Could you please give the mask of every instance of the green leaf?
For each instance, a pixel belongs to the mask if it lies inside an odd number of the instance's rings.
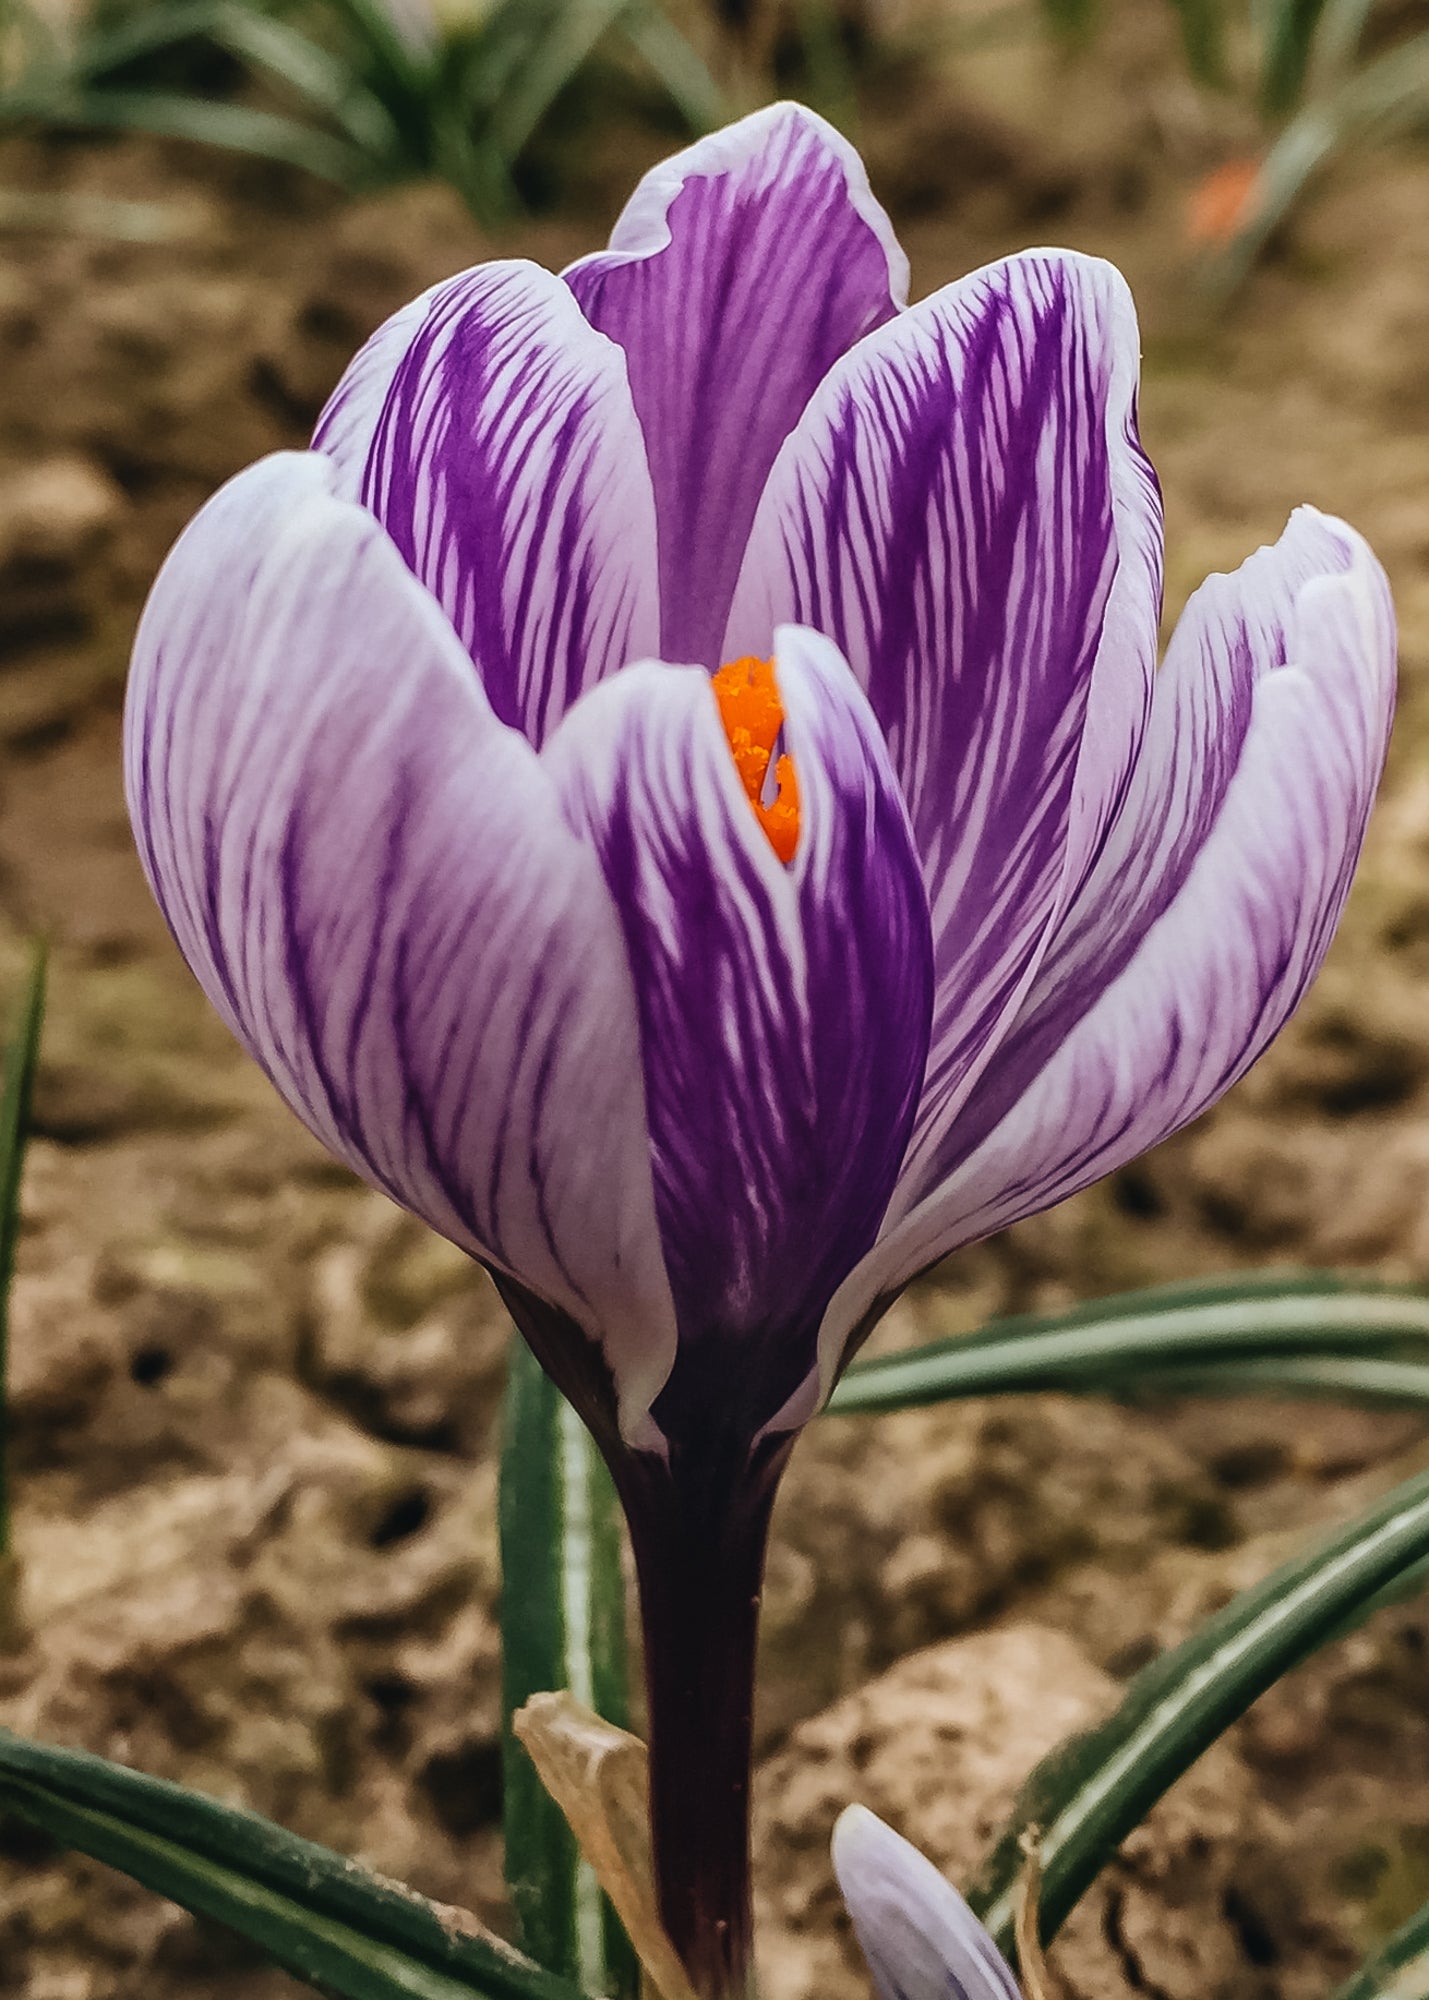
[[[1232,1397],[1256,1393],[1288,1398],[1300,1397],[1374,1406],[1421,1408],[1429,1405],[1429,1364],[1367,1355],[1333,1353],[1243,1358],[1215,1366],[1151,1366],[1122,1380],[1107,1378],[1106,1394],[1134,1401],[1148,1396]]]
[[[1425,1903],[1334,1996],[1334,2000],[1429,2000],[1429,1903]]]
[[[1261,166],[1250,216],[1207,277],[1211,291],[1224,295],[1238,285],[1319,169],[1341,148],[1429,125],[1429,31],[1410,38],[1349,74],[1341,84],[1312,99],[1286,127]]]
[[[1035,1769],[1020,1795],[1012,1818],[981,1870],[968,1898],[1006,1953],[1012,1949],[1018,1886],[1024,1862],[1018,1836],[1029,1826],[1039,1827],[1042,1882],[1039,1909],[1042,1939],[1049,1940],[1109,1856],[1176,1779],[1273,1683],[1319,1647],[1368,1615],[1386,1593],[1429,1557],[1429,1474],[1428,1470],[1403,1484],[1327,1542],[1289,1562],[1234,1600],[1197,1632],[1136,1677],[1117,1711],[1102,1725],[1061,1745]]]
[[[688,126],[697,134],[715,129],[729,117],[727,103],[712,72],[699,51],[655,0],[638,1],[620,24],[626,38],[666,92]]]
[[[1214,1393],[1230,1393],[1230,1372],[1245,1367],[1244,1386],[1272,1386],[1266,1378],[1256,1384],[1253,1370],[1281,1368],[1286,1391],[1332,1394],[1328,1375],[1316,1380],[1300,1363],[1327,1356],[1429,1364],[1429,1293],[1413,1288],[1350,1283],[1329,1274],[1304,1273],[1159,1288],[1087,1303],[1061,1313],[994,1320],[976,1333],[853,1365],[832,1396],[828,1412],[843,1415],[904,1408],[975,1395],[1061,1391],[1120,1395],[1140,1388],[1186,1389],[1196,1373],[1216,1381]],[[1409,1377],[1399,1379],[1404,1401],[1418,1401]],[[1342,1388],[1350,1394],[1354,1371],[1342,1368]],[[1382,1377],[1374,1399],[1383,1400],[1388,1376]],[[1362,1372],[1359,1382],[1368,1394],[1371,1374]]]
[[[384,0],[330,0],[333,16],[351,38],[351,44],[375,67],[375,80],[385,96],[390,90],[421,102],[432,90],[436,55],[435,40],[431,49],[424,49],[404,34],[398,24],[397,10],[384,5]]]
[[[1262,48],[1260,92],[1262,111],[1274,118],[1293,109],[1301,97],[1325,0],[1262,0]]]
[[[545,1375],[523,1341],[516,1339],[510,1349],[500,1477],[499,1515],[503,1582],[503,1805],[507,1878],[526,1950],[543,1964],[578,1981],[588,1992],[636,1994],[639,1971],[624,1932],[577,1847],[566,1821],[513,1732],[510,1719],[534,1694],[563,1689],[617,1727],[627,1727],[625,1601],[619,1508],[606,1468],[578,1416]]]
[[[229,104],[168,91],[98,87],[80,91],[18,91],[0,100],[0,120],[31,120],[59,126],[132,130],[191,140],[292,165],[346,187],[362,185],[372,180],[372,165],[357,148],[283,116],[238,104]]]
[[[263,1818],[85,1753],[32,1743],[0,1730],[0,1811],[10,1811],[44,1829],[61,1843],[109,1864],[187,1909],[235,1929],[286,1971],[349,2000],[580,2000],[577,1990],[534,1967],[494,1938],[469,1934],[446,1924],[433,1906],[369,1874],[337,1853],[298,1838]]]
[[[1042,12],[1049,25],[1055,33],[1071,43],[1089,40],[1096,25],[1098,10],[1097,0],[1041,0]]]
[[[1225,45],[1226,26],[1224,0],[1172,0],[1179,22],[1183,46],[1191,73],[1199,82],[1218,87],[1225,85],[1227,72]]]
[[[8,1466],[8,1331],[9,1301],[19,1224],[19,1196],[45,1002],[47,955],[44,943],[36,943],[14,1026],[0,1056],[4,1079],[0,1084],[0,1560],[9,1557],[11,1542],[11,1517]]]
[[[400,159],[402,147],[397,128],[382,102],[363,85],[353,69],[298,31],[247,6],[225,5],[219,9],[210,34],[213,40],[257,69],[262,70],[319,112],[333,119],[363,151],[383,163]]]
[[[1358,54],[1365,27],[1376,0],[1326,0],[1312,53],[1309,88],[1314,93],[1321,94],[1339,83],[1351,68]]]
[[[626,10],[630,0],[566,0],[546,33],[527,52],[518,72],[495,109],[492,128],[494,141],[508,165],[518,158],[552,104],[588,60],[596,46]]]
[[[162,4],[128,16],[108,26],[89,26],[83,33],[73,56],[69,75],[75,80],[97,81],[112,72],[184,43],[205,38],[225,10],[225,0],[171,0],[171,4]]]

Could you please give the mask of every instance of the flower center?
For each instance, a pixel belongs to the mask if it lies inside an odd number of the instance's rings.
[[[779,859],[787,864],[794,856],[799,830],[799,793],[793,761],[788,754],[780,754],[774,769],[775,796],[766,802],[767,780],[774,747],[785,719],[775,680],[772,661],[747,656],[722,666],[712,679],[721,717],[739,778],[762,827]]]

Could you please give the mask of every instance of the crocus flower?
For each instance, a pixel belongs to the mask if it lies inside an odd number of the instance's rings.
[[[665,1919],[703,1994],[740,1986],[747,1955],[747,1777],[754,1626],[768,1509],[791,1440],[899,1288],[949,1251],[1074,1192],[1196,1116],[1242,1073],[1285,1020],[1320,963],[1344,900],[1383,756],[1392,700],[1393,618],[1381,570],[1350,528],[1302,509],[1278,544],[1196,594],[1156,670],[1162,543],[1158,491],[1134,429],[1139,338],[1124,282],[1103,262],[1058,251],[1012,256],[906,308],[906,261],[850,147],[808,111],[781,105],[714,134],[645,178],[603,250],[561,274],[499,260],[440,284],[382,326],[339,383],[308,452],[270,457],[223,488],[185,533],[157,582],[137,639],[126,724],[128,793],[144,866],[181,948],[218,1010],[327,1146],[490,1269],[521,1330],[602,1443],[629,1515],[646,1623],[654,1820]]]
[[[846,1807],[835,1826],[832,1853],[837,1880],[881,2000],[1021,2000],[1018,1984],[1000,1951],[960,1894],[920,1852],[865,1807]]]

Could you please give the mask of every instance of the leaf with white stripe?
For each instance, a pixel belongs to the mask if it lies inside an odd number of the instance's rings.
[[[622,1727],[626,1720],[625,1603],[618,1506],[605,1466],[578,1416],[547,1378],[523,1341],[511,1346],[504,1424],[499,1506],[503,1589],[503,1804],[507,1878],[526,1950],[549,1970],[572,1977],[587,1993],[635,1995],[638,1970],[625,1933],[511,1725],[511,1718],[535,1694],[564,1687],[585,1706]]]

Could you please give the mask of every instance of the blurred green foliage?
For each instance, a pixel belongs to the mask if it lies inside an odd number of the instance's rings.
[[[1223,290],[1241,279],[1319,170],[1346,148],[1429,128],[1429,9],[1424,0],[1167,0],[1177,17],[1184,59],[1192,79],[1210,90],[1234,93],[1255,109],[1266,139],[1247,181],[1244,200],[1214,257],[1209,276]],[[1045,23],[1059,37],[1092,52],[1111,18],[1097,0],[1040,0]]]
[[[583,71],[596,61],[626,71],[693,132],[719,122],[725,103],[708,62],[662,0],[105,0],[61,31],[33,0],[0,0],[0,126],[125,128],[185,138],[297,166],[356,191],[432,176],[453,184],[481,222],[497,223],[517,206],[516,170],[542,120]]]
[[[1045,33],[1091,62],[1103,59],[1120,17],[1113,0],[1003,0],[972,8],[948,0],[552,0],[0,0],[0,128],[126,128],[186,138],[298,166],[355,191],[435,176],[452,184],[484,225],[500,224],[543,179],[532,160],[561,128],[584,130],[634,111],[670,130],[693,135],[776,95],[799,96],[850,130],[879,73],[950,65],[982,39]],[[1242,177],[1221,194],[1232,219],[1216,229],[1210,276],[1227,287],[1243,276],[1317,171],[1346,147],[1429,125],[1429,0],[1170,0],[1188,73],[1206,91],[1232,94],[1255,111],[1265,138],[1253,157],[1232,164]]]

